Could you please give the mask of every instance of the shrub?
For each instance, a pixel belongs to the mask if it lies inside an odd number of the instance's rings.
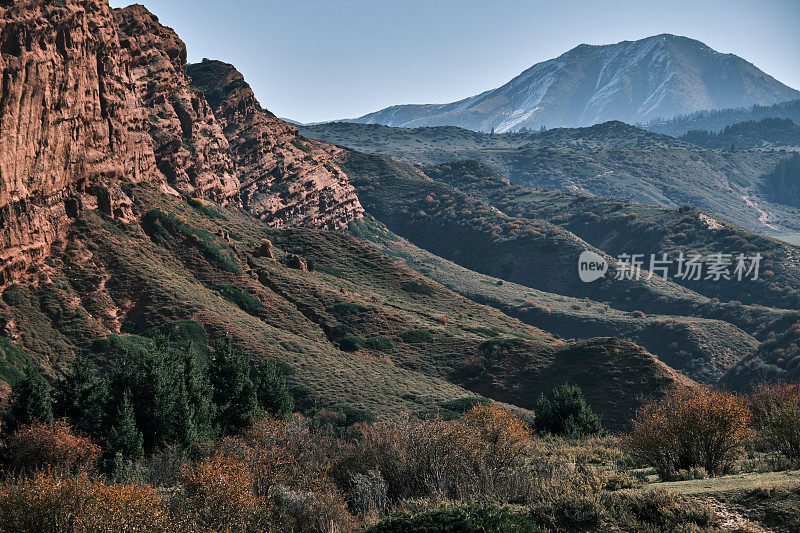
[[[510,466],[521,456],[531,441],[531,430],[527,423],[507,410],[501,408],[494,404],[481,404],[471,408],[463,417],[464,422],[475,428],[482,440],[490,446],[488,452],[494,462],[501,467]]]
[[[85,474],[64,477],[42,472],[30,478],[0,485],[0,529],[9,532],[50,531],[157,531],[191,529],[183,517],[170,517],[166,509],[163,496],[147,485],[106,484]]]
[[[762,384],[757,387],[750,398],[753,425],[757,429],[756,433],[761,439],[765,451],[778,451],[788,462],[790,467],[795,468],[800,467],[800,384],[775,383],[777,384]]]
[[[263,305],[257,299],[247,292],[234,285],[228,284],[219,284],[211,288],[219,292],[224,299],[234,304],[247,313],[252,315],[256,315],[263,309]]]
[[[408,281],[402,283],[401,288],[405,291],[417,294],[430,296],[434,294],[435,290],[427,284],[421,282],[415,281]]]
[[[246,464],[242,461],[218,453],[197,463],[185,465],[181,472],[181,480],[186,492],[187,503],[203,524],[213,529],[245,529],[245,525],[251,522],[259,510],[264,508],[264,502],[254,494],[254,478]]]
[[[88,439],[74,434],[65,421],[59,420],[51,424],[36,422],[19,428],[9,439],[6,455],[9,467],[12,471],[33,472],[38,470],[49,469],[59,472],[86,472],[94,469],[101,453],[100,448]]]
[[[7,288],[3,291],[2,296],[3,301],[10,306],[18,306],[22,304],[24,300],[24,296],[21,289],[20,285],[14,284]]]
[[[371,349],[384,351],[392,348],[393,344],[391,340],[383,336],[375,336],[366,338],[366,346]]]
[[[744,400],[732,394],[704,387],[669,392],[666,397],[642,407],[637,416],[633,430],[627,439],[627,445],[634,455],[652,465],[665,480],[675,479],[678,471],[702,467],[712,476],[725,472],[740,451],[747,437],[750,412]]]
[[[535,408],[535,420],[534,424],[537,431],[572,438],[576,438],[591,434],[596,434],[600,432],[601,426],[600,418],[587,405],[580,387],[576,386],[570,386],[565,384],[554,390],[547,397],[543,394],[538,398]]]
[[[536,533],[545,531],[538,527],[534,521],[522,515],[513,513],[507,510],[490,507],[474,505],[462,508],[432,511],[417,515],[405,514],[390,518],[368,529],[366,533],[403,533],[411,531],[433,533]]]
[[[409,330],[398,333],[400,337],[404,342],[411,343],[420,343],[429,341],[432,339],[432,335],[429,331],[425,330]]]
[[[340,343],[340,350],[348,352],[354,352],[365,346],[366,342],[362,337],[356,336],[351,335],[344,338]]]

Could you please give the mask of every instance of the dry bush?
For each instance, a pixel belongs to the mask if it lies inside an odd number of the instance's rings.
[[[200,509],[205,522],[214,527],[261,527],[267,520],[281,530],[303,533],[347,532],[352,530],[354,521],[348,510],[346,501],[327,474],[331,456],[335,453],[333,441],[312,428],[306,419],[298,416],[288,421],[266,417],[257,421],[239,436],[224,439],[215,444],[204,460],[187,468],[187,472],[194,472],[194,479],[185,479],[186,490],[195,509]],[[227,488],[231,482],[237,484],[233,491]],[[207,481],[211,476],[216,478],[216,484]]]
[[[213,529],[246,529],[247,525],[253,524],[260,511],[264,511],[267,506],[265,501],[254,493],[254,478],[244,462],[221,454],[216,454],[197,463],[187,464],[182,470],[182,480],[189,510],[198,517],[201,523]]]
[[[163,531],[187,529],[189,525],[170,518],[161,496],[149,486],[107,484],[84,473],[76,475],[61,476],[50,473],[39,472],[31,477],[0,485],[0,530],[9,532],[54,531]]]
[[[313,491],[292,490],[282,485],[276,485],[272,490],[273,516],[276,522],[281,525],[281,530],[297,533],[348,533],[354,530],[355,521],[348,511],[346,502],[333,485],[321,491]]]
[[[492,406],[478,405],[459,420],[447,421],[437,418],[422,420],[410,414],[363,427],[361,437],[342,452],[333,470],[340,485],[351,488],[356,476],[374,472],[385,481],[387,497],[393,502],[400,499],[425,497],[459,499],[487,496],[507,498],[517,490],[523,474],[512,467],[530,441],[530,434],[526,424],[511,414]]]
[[[750,396],[750,404],[753,417],[754,434],[758,441],[756,445],[764,451],[776,451],[784,457],[787,463],[786,467],[795,468],[800,467],[800,383],[760,384]]]
[[[439,419],[421,420],[412,415],[408,415],[362,427],[362,439],[354,443],[342,454],[335,469],[340,484],[348,484],[355,474],[373,471],[380,472],[386,483],[388,498],[394,499],[444,495],[453,498],[459,498],[477,487],[476,470],[485,457],[488,446],[471,426],[458,421],[448,422]]]
[[[493,404],[478,404],[465,414],[463,421],[475,428],[482,440],[489,445],[489,455],[495,464],[502,467],[510,466],[523,455],[532,440],[532,434],[529,424],[514,414]]]
[[[746,401],[736,395],[704,387],[670,392],[662,399],[642,407],[634,423],[634,427],[627,440],[628,449],[637,457],[656,468],[661,477],[666,480],[675,479],[679,471],[702,467],[712,476],[726,472],[743,447],[747,438],[750,413]]]
[[[21,426],[9,439],[6,455],[8,466],[11,471],[27,473],[45,469],[64,473],[69,472],[74,473],[90,471],[94,469],[101,453],[101,449],[87,438],[75,434],[64,420],[59,420],[50,424],[35,422],[29,425]]]

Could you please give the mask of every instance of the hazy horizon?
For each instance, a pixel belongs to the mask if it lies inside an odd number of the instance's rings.
[[[498,87],[536,63],[556,57],[580,44],[609,44],[668,32],[702,41],[719,52],[737,54],[791,88],[800,89],[800,0],[778,0],[768,4],[747,0],[705,2],[677,0],[669,5],[618,0],[601,4],[581,0],[554,4],[505,0],[493,3],[411,0],[401,5],[352,0],[331,3],[314,0],[300,3],[231,1],[223,9],[208,0],[146,0],[142,2],[167,25],[174,28],[186,43],[190,63],[206,57],[233,63],[245,76],[263,105],[277,115],[305,123],[356,117],[395,104],[448,103]],[[111,0],[113,7],[122,7],[132,2]]]

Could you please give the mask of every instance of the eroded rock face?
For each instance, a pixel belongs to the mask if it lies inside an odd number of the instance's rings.
[[[87,204],[103,207],[111,215],[129,216],[130,201],[118,187],[123,178],[134,182],[161,179],[144,124],[143,110],[139,108],[125,64],[121,61],[120,46],[112,13],[106,0],[24,0],[0,3],[0,68],[4,76],[0,88],[0,286],[20,276],[29,266],[47,254],[51,243],[63,237],[70,221]]]
[[[179,190],[198,197],[205,197],[221,203],[237,202],[240,185],[236,177],[227,139],[202,93],[190,87],[185,74],[186,46],[173,30],[160,24],[158,18],[141,5],[133,5],[115,11],[122,49],[130,66],[130,75],[143,106],[148,110],[147,125],[152,141],[158,166],[170,185]]]
[[[212,107],[228,139],[241,186],[241,202],[255,215],[271,226],[300,226],[330,229],[344,229],[351,221],[363,218],[363,209],[345,173],[336,165],[331,154],[317,142],[302,138],[294,127],[263,109],[243,77],[232,65],[217,61],[205,60],[200,64],[188,65],[187,70],[192,85],[201,90]]]
[[[247,207],[270,226],[301,226],[340,230],[364,214],[348,178],[334,162],[332,147],[301,138],[296,129],[263,109],[242,77],[231,65],[209,61],[189,68],[196,81],[193,87],[187,73],[185,44],[142,5],[113,11],[106,0],[0,0],[0,241],[0,288],[18,279],[48,254],[52,243],[65,239],[70,223],[88,209],[97,209],[114,218],[129,220],[134,217],[132,200],[123,191],[125,182],[153,182],[171,194],[183,193]]]

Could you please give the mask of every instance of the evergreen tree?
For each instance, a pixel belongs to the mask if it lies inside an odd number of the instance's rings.
[[[213,391],[213,401],[217,408],[215,422],[222,434],[233,434],[250,423],[257,407],[256,391],[249,376],[248,362],[244,354],[234,349],[230,337],[225,337],[217,346],[214,351],[209,365],[209,376]]]
[[[95,366],[89,356],[85,354],[78,355],[65,379],[59,382],[55,391],[55,411],[57,416],[68,418],[72,426],[80,432],[91,436],[98,440],[102,440],[107,427],[106,414],[108,399],[108,390],[104,382],[97,377]]]
[[[10,432],[21,424],[29,424],[36,420],[47,423],[53,422],[53,416],[51,394],[51,387],[32,362],[28,361],[24,377],[14,386],[13,391],[11,408],[6,426]]]
[[[256,384],[257,395],[259,406],[272,416],[282,418],[286,418],[290,416],[294,407],[294,402],[287,386],[285,376],[273,361],[269,361],[259,366]]]
[[[601,427],[600,419],[587,405],[580,387],[576,386],[565,385],[553,390],[549,396],[542,394],[537,401],[535,409],[535,418],[534,425],[538,432],[575,438],[590,434],[600,433]]]
[[[215,408],[212,399],[213,392],[207,376],[200,366],[194,346],[190,344],[184,352],[183,361],[183,370],[187,401],[190,407],[197,440],[202,441],[212,440],[215,436],[213,424],[214,420]]]
[[[125,390],[120,407],[118,411],[108,438],[108,450],[114,454],[118,453],[125,457],[135,459],[141,458],[144,455],[143,436],[142,432],[137,428],[133,405],[130,400],[129,390]]]

